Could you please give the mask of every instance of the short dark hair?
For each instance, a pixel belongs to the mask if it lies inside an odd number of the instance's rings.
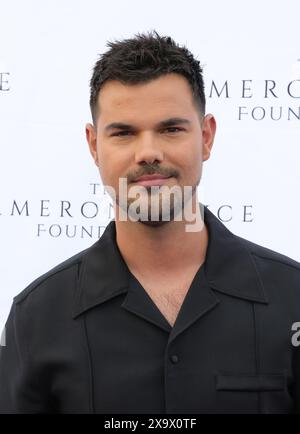
[[[90,107],[94,125],[96,125],[97,113],[97,101],[98,95],[104,83],[110,80],[116,80],[126,84],[132,84],[145,83],[168,73],[176,73],[180,74],[186,78],[190,85],[194,99],[195,104],[202,116],[205,114],[205,100],[204,85],[200,63],[185,46],[180,46],[169,36],[160,36],[155,30],[147,33],[137,34],[132,38],[119,41],[107,42],[107,45],[110,49],[100,56],[93,69],[93,73],[90,82]]]

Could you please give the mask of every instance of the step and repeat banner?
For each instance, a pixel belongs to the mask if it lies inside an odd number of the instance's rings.
[[[288,0],[284,2],[254,0],[248,4],[238,1],[166,0],[162,1],[118,0],[114,2],[59,0],[0,0],[0,142],[1,148],[0,171],[0,232],[1,248],[0,329],[4,326],[13,297],[36,278],[67,258],[91,245],[100,237],[108,222],[114,217],[111,201],[105,192],[85,138],[85,123],[91,121],[89,109],[89,82],[94,64],[106,48],[107,41],[132,37],[135,33],[156,30],[162,35],[168,35],[189,48],[203,66],[208,113],[213,113],[217,122],[217,132],[210,159],[204,163],[198,198],[234,233],[300,261],[300,169],[300,59],[299,28],[300,2]]]

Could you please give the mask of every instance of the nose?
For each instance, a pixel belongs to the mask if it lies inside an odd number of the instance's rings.
[[[145,162],[149,164],[156,161],[160,162],[163,161],[164,156],[161,148],[154,138],[150,133],[148,134],[146,133],[136,142],[135,161],[136,164],[142,164]]]

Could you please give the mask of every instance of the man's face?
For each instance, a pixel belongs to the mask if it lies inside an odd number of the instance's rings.
[[[101,90],[98,97],[98,116],[96,128],[89,123],[86,127],[86,133],[91,153],[99,169],[103,184],[113,187],[117,195],[117,204],[119,199],[119,178],[126,178],[129,192],[131,187],[142,185],[149,189],[151,184],[140,181],[134,182],[135,179],[144,175],[160,174],[168,177],[158,184],[170,187],[177,186],[183,190],[183,186],[192,186],[194,193],[201,179],[202,169],[202,162],[208,159],[213,142],[216,126],[215,121],[212,115],[207,115],[202,121],[194,103],[192,93],[187,80],[179,74],[172,73],[160,77],[145,84],[125,85],[118,81],[108,81]],[[150,191],[146,196],[150,197]]]

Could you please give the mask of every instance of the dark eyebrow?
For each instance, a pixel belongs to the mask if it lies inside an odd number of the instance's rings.
[[[190,120],[178,117],[174,117],[162,121],[157,124],[158,128],[174,126],[174,125],[191,124]],[[113,129],[128,130],[132,130],[135,128],[132,125],[120,122],[114,122],[109,124],[105,127],[105,131],[108,132],[108,131]]]

